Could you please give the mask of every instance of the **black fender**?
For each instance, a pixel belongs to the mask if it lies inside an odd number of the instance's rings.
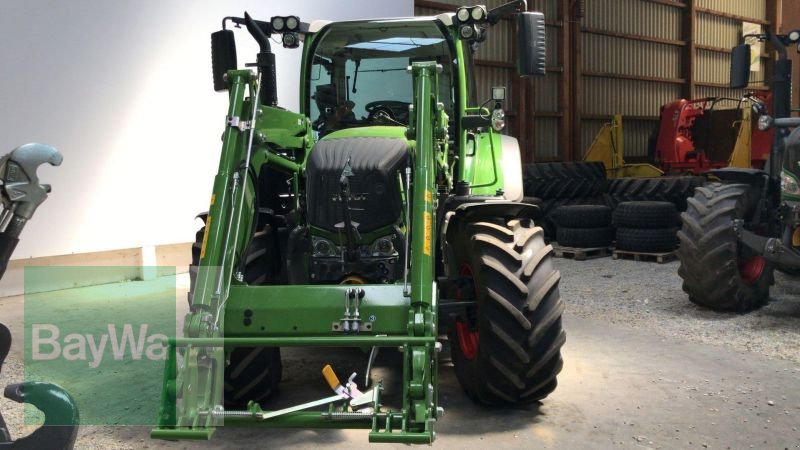
[[[469,223],[488,219],[493,220],[501,219],[510,220],[515,218],[538,219],[541,215],[540,207],[530,204],[496,199],[496,197],[488,197],[484,198],[476,197],[471,202],[467,197],[462,202],[458,197],[454,197],[444,204],[446,211],[441,221],[440,234],[440,246],[443,262],[443,276],[448,277],[456,273],[457,268],[451,266],[454,260],[450,246],[457,234]]]
[[[739,183],[753,185],[753,186],[762,185],[769,178],[769,174],[764,170],[749,168],[728,168],[713,169],[707,172],[707,174],[717,177],[720,181],[734,183]]]
[[[751,222],[763,224],[775,223],[775,217],[770,217],[779,206],[781,199],[781,191],[780,178],[771,176],[767,171],[749,168],[722,168],[709,171],[708,174],[718,178],[722,183],[736,183],[745,184],[750,186],[746,217]]]

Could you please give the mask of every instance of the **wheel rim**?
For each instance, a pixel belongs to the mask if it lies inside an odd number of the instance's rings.
[[[466,323],[462,321],[456,321],[456,331],[458,340],[458,344],[462,353],[467,360],[472,360],[476,358],[478,347],[479,335],[479,331],[471,331]]]
[[[456,323],[456,334],[461,352],[467,360],[473,360],[477,355],[479,339],[479,332],[471,330],[466,321],[458,320]],[[477,294],[477,287],[471,267],[464,263],[460,268],[459,273],[459,277],[472,283],[472,296],[474,300]],[[458,300],[466,300],[463,289],[459,288],[457,294]]]
[[[752,256],[744,261],[739,267],[739,271],[743,281],[749,285],[753,285],[756,284],[763,274],[766,266],[766,261],[764,257],[760,256]]]

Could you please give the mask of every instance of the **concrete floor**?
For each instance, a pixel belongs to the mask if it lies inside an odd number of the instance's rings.
[[[771,448],[800,448],[800,364],[717,345],[698,343],[671,337],[660,337],[645,330],[571,315],[568,308],[564,320],[569,339],[563,350],[565,364],[557,390],[540,404],[526,408],[489,410],[473,405],[460,390],[445,350],[442,354],[440,373],[440,399],[447,413],[437,426],[438,437],[434,448],[631,448]],[[78,448],[223,448],[228,449],[285,447],[308,448],[327,446],[355,449],[368,447],[366,431],[220,429],[211,442],[166,442],[149,440],[147,428],[83,427],[79,437]],[[352,371],[363,373],[366,355],[356,350],[345,350],[339,354],[309,349],[284,350],[284,377],[277,407],[331,395],[318,373],[325,363],[331,363],[342,378]],[[20,344],[21,299],[0,299],[0,318],[11,327]],[[388,351],[381,354],[375,374],[389,384],[398,377],[398,354]],[[17,407],[6,401],[0,401],[0,412]],[[4,371],[1,385],[17,377]],[[18,345],[11,356],[21,358]]]

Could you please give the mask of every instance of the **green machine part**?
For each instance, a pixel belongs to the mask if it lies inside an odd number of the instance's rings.
[[[413,138],[414,184],[411,230],[421,230],[422,239],[412,240],[413,257],[409,292],[403,292],[403,285],[364,285],[365,301],[361,311],[381,317],[370,335],[342,336],[331,331],[331,321],[341,315],[342,304],[333,300],[344,298],[348,286],[248,286],[236,280],[235,254],[241,251],[252,226],[253,186],[245,189],[239,178],[226,175],[237,172],[237,162],[245,159],[248,134],[270,136],[270,125],[289,131],[288,125],[297,124],[297,130],[278,133],[276,137],[308,148],[312,143],[306,118],[270,108],[256,109],[255,127],[239,126],[252,120],[247,113],[251,102],[244,100],[245,90],[255,93],[252,74],[247,71],[229,72],[231,102],[219,171],[215,184],[196,284],[194,310],[187,315],[183,338],[169,340],[159,423],[150,436],[163,439],[209,439],[215,427],[240,425],[273,427],[368,428],[370,442],[429,443],[434,439],[433,425],[440,411],[436,392],[437,378],[437,291],[434,278],[437,153],[444,152],[443,135],[436,128],[443,129],[441,107],[436,98],[437,64],[415,62],[412,68],[415,89],[413,126],[408,129],[408,138]],[[397,412],[385,411],[377,404],[373,413],[347,420],[331,420],[348,411],[331,410],[327,413],[295,412],[265,420],[260,419],[261,406],[252,403],[247,411],[224,411],[219,405],[223,404],[222,383],[226,349],[250,346],[359,346],[401,346],[404,352],[402,409]],[[252,159],[254,165],[273,164],[299,173],[303,166],[268,150],[253,152]],[[249,327],[232,318],[242,317],[245,310],[251,319]],[[276,113],[285,116],[266,120]],[[280,326],[297,323],[302,327]]]

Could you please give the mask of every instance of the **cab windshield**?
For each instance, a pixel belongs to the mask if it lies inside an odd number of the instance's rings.
[[[309,73],[310,102],[308,109],[314,128],[321,136],[339,129],[373,125],[408,126],[408,106],[412,101],[412,76],[406,69],[412,62],[425,61],[435,61],[443,66],[444,71],[439,76],[439,97],[451,117],[453,97],[451,77],[454,61],[448,41],[434,22],[427,21],[344,23],[331,25],[320,39],[315,48]]]

